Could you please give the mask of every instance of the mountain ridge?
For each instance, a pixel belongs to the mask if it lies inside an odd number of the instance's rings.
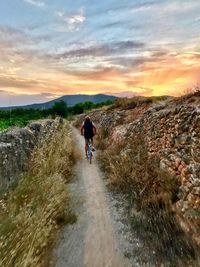
[[[104,102],[105,101],[109,100],[113,100],[117,99],[117,97],[112,95],[102,94],[91,95],[83,94],[78,94],[76,95],[65,95],[55,99],[42,103],[36,103],[25,105],[16,106],[0,107],[1,110],[7,110],[20,108],[27,109],[46,109],[51,108],[54,104],[54,103],[62,100],[69,106],[73,106],[77,104],[78,103],[89,101],[96,103]]]

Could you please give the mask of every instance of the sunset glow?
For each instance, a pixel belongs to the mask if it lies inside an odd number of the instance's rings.
[[[111,0],[99,1],[79,0],[75,1],[31,0],[0,0],[0,106],[24,104],[47,101],[62,95],[86,93],[86,94],[131,92],[137,95],[180,95],[184,89],[197,85],[200,81],[200,2],[195,0],[153,0],[115,1]]]

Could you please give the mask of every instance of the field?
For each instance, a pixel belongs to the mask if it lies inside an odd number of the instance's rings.
[[[80,114],[92,109],[101,107],[113,104],[113,101],[107,101],[99,103],[87,102],[83,103],[79,103],[72,107],[68,107],[64,101],[60,101],[55,103],[53,107],[48,109],[43,110],[35,109],[27,109],[17,108],[10,111],[6,110],[0,110],[0,130],[6,129],[10,127],[15,126],[21,127],[25,126],[32,120],[36,120],[49,117],[53,117],[60,116],[65,118],[69,118],[70,116]]]
[[[15,109],[10,111],[5,111],[1,110],[0,113],[0,129],[5,129],[12,126],[17,126],[22,127],[26,125],[29,121],[34,120],[40,119],[45,117],[43,113],[41,111],[37,110],[30,109],[28,110],[19,109]]]
[[[0,130],[3,130],[8,128],[12,126],[16,126],[21,127],[26,126],[30,120],[32,120],[31,118],[22,116],[18,116],[20,117],[16,117],[5,119],[1,119],[0,122]],[[37,118],[38,120],[40,117]],[[35,118],[33,118],[33,119],[37,119]]]

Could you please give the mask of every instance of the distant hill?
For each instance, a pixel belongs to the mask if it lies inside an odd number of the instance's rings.
[[[109,100],[115,100],[117,97],[110,95],[101,94],[91,95],[80,94],[78,95],[66,95],[50,101],[43,103],[37,104],[33,104],[21,106],[2,107],[0,107],[1,110],[16,109],[16,108],[33,109],[46,109],[51,108],[54,104],[54,103],[59,101],[62,100],[69,106],[73,106],[77,104],[78,103],[89,101],[93,102],[94,103],[98,103],[103,102]]]

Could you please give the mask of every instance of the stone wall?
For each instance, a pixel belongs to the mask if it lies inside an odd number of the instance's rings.
[[[39,144],[42,139],[46,139],[56,131],[62,123],[61,119],[58,118],[54,120],[43,120],[31,123],[24,128],[14,128],[4,131],[0,132],[0,191],[5,191],[8,187],[10,185],[16,180],[20,173],[26,170],[28,165],[27,164],[33,150],[36,145]]]
[[[177,207],[185,216],[190,217],[197,215],[200,210],[200,109],[196,106],[181,106],[179,107],[175,107],[171,109],[165,109],[160,111],[156,111],[153,109],[147,110],[145,114],[141,118],[134,122],[129,124],[126,128],[126,133],[123,133],[124,136],[128,135],[133,138],[139,134],[144,133],[145,139],[149,152],[159,154],[161,167],[168,170],[173,176],[177,178],[181,185],[179,191],[179,200],[177,203]]]

